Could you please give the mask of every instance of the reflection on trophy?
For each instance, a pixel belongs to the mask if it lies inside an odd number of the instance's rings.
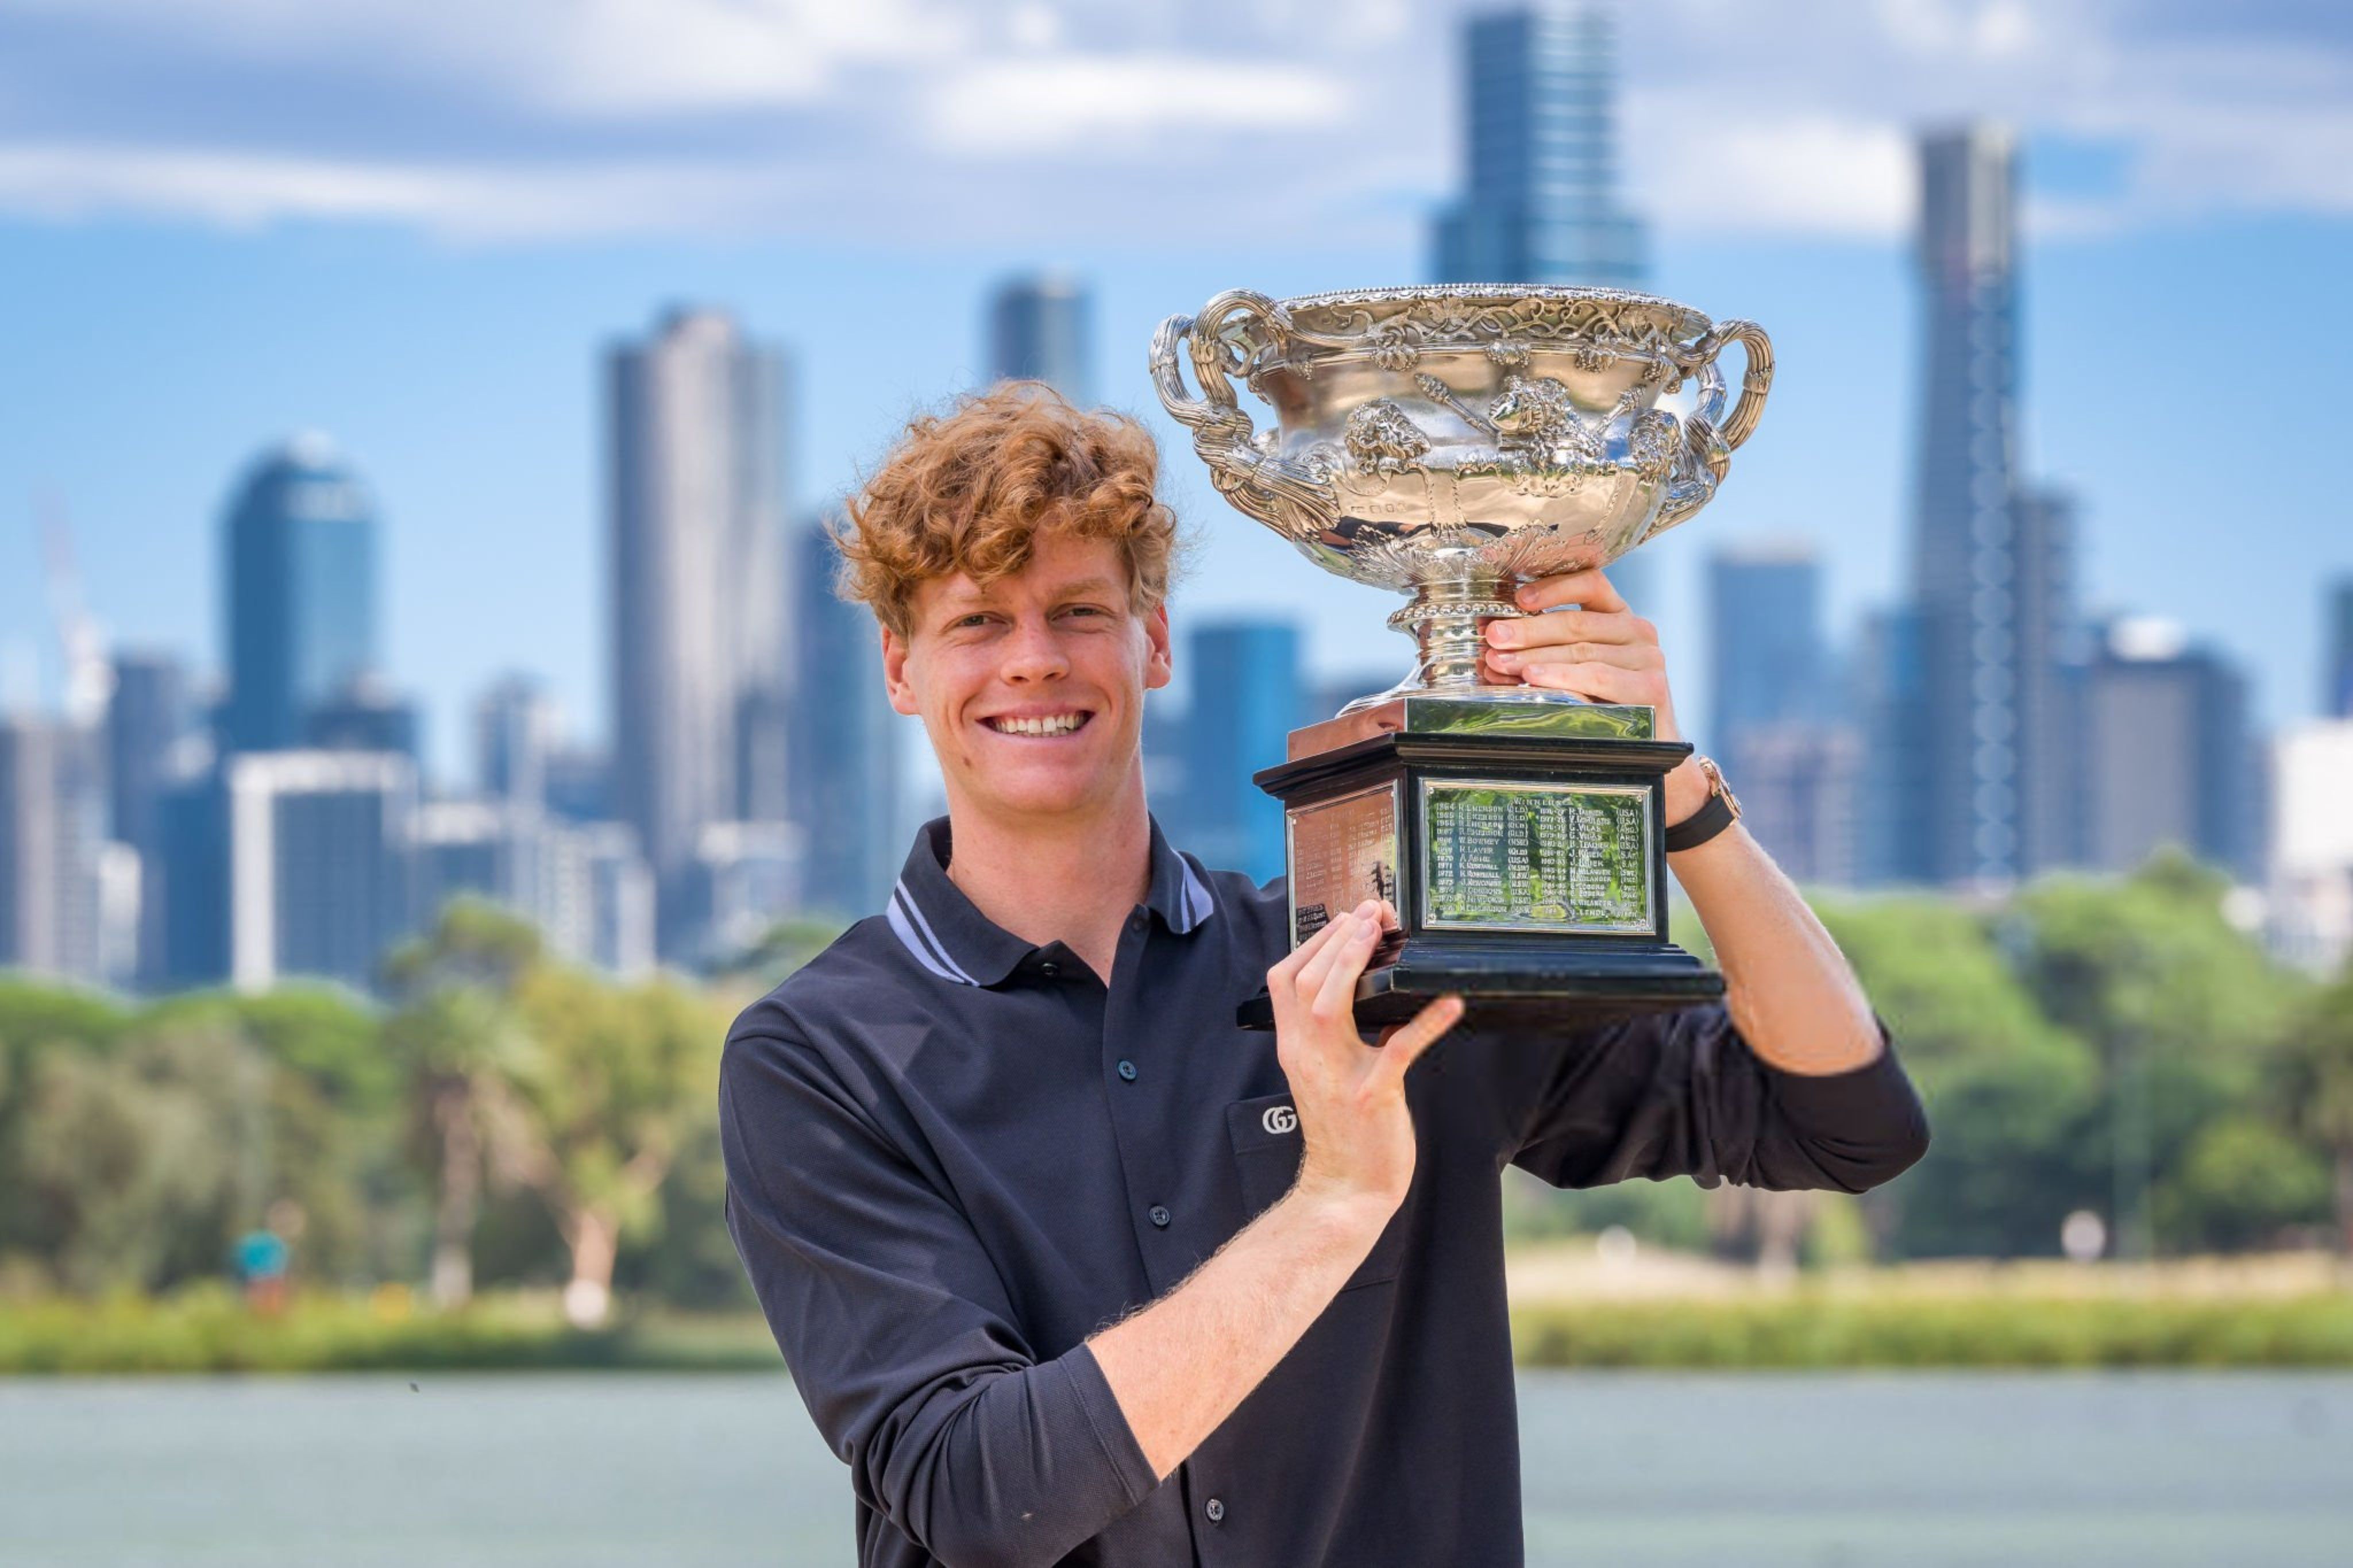
[[[1721,994],[1722,978],[1667,940],[1662,779],[1692,748],[1655,738],[1652,710],[1482,679],[1483,625],[1517,613],[1512,595],[1527,580],[1609,563],[1704,506],[1762,413],[1773,365],[1765,332],[1651,296],[1593,288],[1450,284],[1317,295],[1280,301],[1237,289],[1162,324],[1152,343],[1152,371],[1164,405],[1187,427],[1219,493],[1332,573],[1411,596],[1388,623],[1414,638],[1418,658],[1403,681],[1290,737],[1289,760],[1255,778],[1285,804],[1293,942],[1369,895],[1390,899],[1401,927],[1360,984],[1356,1016],[1366,1025],[1399,1021],[1440,993],[1461,993],[1476,1018],[1520,1010],[1555,1018],[1682,1006]],[[1736,341],[1746,353],[1742,385],[1730,412],[1719,352]],[[1259,433],[1236,397],[1237,380],[1272,408],[1276,427]],[[1264,996],[1242,1006],[1244,1024],[1271,1024]]]

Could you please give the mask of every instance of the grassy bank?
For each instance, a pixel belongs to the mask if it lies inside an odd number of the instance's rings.
[[[403,1292],[380,1291],[371,1297],[303,1295],[275,1315],[256,1315],[225,1289],[195,1289],[162,1300],[0,1301],[0,1375],[596,1368],[672,1371],[776,1369],[781,1363],[765,1327],[757,1318],[697,1318],[662,1314],[626,1317],[608,1329],[586,1332],[566,1325],[552,1300],[523,1296],[488,1298],[461,1311],[436,1312],[415,1309]]]
[[[1707,1272],[1683,1260],[1652,1273],[1577,1268],[1574,1254],[1514,1261],[1513,1318],[1515,1350],[1522,1365],[1567,1368],[2131,1367],[2353,1367],[2353,1292],[2322,1259],[2262,1268],[2191,1264],[2088,1271],[2029,1266],[1944,1265],[1818,1276],[1772,1285],[1738,1271]],[[456,1313],[426,1310],[397,1289],[365,1296],[301,1295],[276,1315],[256,1315],[227,1290],[208,1286],[159,1300],[0,1299],[0,1375],[557,1369],[778,1371],[782,1363],[758,1317],[626,1313],[608,1329],[585,1332],[565,1325],[552,1295],[500,1294]]]
[[[2243,1300],[1879,1296],[1802,1288],[1781,1293],[1720,1300],[1608,1300],[1523,1306],[1513,1314],[1515,1352],[1523,1365],[1573,1368],[2142,1367],[2353,1367],[2353,1294]]]

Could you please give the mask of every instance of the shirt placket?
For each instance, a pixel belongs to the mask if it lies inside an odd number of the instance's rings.
[[[1167,1140],[1183,1134],[1187,1109],[1178,1103],[1181,1074],[1172,1054],[1179,1045],[1155,1032],[1145,982],[1152,976],[1145,957],[1155,937],[1151,916],[1139,910],[1124,926],[1111,988],[1105,998],[1101,1053],[1114,1134],[1130,1197],[1131,1215],[1152,1299],[1158,1300],[1188,1275],[1209,1247],[1214,1216],[1191,1211],[1206,1195],[1178,1191],[1180,1164]],[[1219,1467],[1195,1458],[1181,1462],[1168,1482],[1181,1499],[1198,1563],[1240,1563],[1247,1558],[1230,1524],[1232,1510]]]

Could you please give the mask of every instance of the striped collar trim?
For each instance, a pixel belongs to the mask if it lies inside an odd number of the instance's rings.
[[[947,820],[941,817],[919,829],[905,868],[892,889],[884,914],[891,930],[920,966],[936,977],[955,984],[980,987],[1002,982],[1033,950],[1030,945],[987,919],[947,877],[944,862],[951,846]],[[1152,881],[1145,904],[1176,934],[1189,934],[1217,911],[1214,898],[1203,875],[1189,858],[1172,848],[1155,821],[1151,827]]]

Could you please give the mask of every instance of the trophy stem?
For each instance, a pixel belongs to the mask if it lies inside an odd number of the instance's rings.
[[[1341,710],[1345,715],[1411,695],[1471,697],[1486,701],[1521,703],[1577,703],[1584,700],[1571,693],[1520,684],[1501,685],[1486,681],[1483,671],[1484,627],[1490,620],[1521,616],[1512,598],[1517,584],[1493,574],[1419,583],[1413,600],[1389,616],[1387,625],[1416,638],[1416,664],[1405,680],[1386,691],[1356,699]]]

